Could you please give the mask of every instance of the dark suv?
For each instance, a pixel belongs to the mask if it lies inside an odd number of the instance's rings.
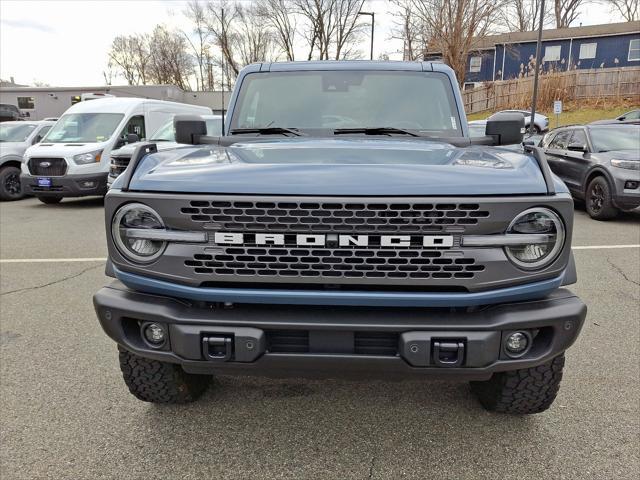
[[[586,126],[572,126],[556,129],[546,135],[540,144],[545,150],[549,164],[554,173],[564,181],[574,197],[585,200],[586,210],[593,219],[606,220],[614,217],[622,210],[632,210],[640,205],[640,125],[588,125]]]

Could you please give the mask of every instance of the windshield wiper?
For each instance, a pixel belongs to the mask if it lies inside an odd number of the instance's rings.
[[[231,134],[238,134],[257,133],[261,135],[282,134],[290,134],[294,136],[304,136],[305,134],[301,133],[295,128],[291,128],[279,127],[275,126],[273,127],[244,128],[237,128],[230,131]]]
[[[363,133],[367,135],[382,135],[401,134],[416,137],[422,136],[409,130],[401,129],[393,127],[365,127],[361,128],[342,128],[334,130],[334,135],[353,134]]]

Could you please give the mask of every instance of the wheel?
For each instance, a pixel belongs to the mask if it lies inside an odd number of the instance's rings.
[[[486,410],[503,413],[516,414],[533,414],[543,412],[551,406],[556,397],[562,377],[563,368],[565,361],[563,353],[547,363],[535,367],[505,372],[495,373],[488,381],[471,382],[472,391]]]
[[[23,198],[23,195],[20,180],[20,168],[11,165],[0,168],[0,200],[9,201],[17,200]]]
[[[38,196],[37,199],[43,203],[46,204],[56,204],[61,202],[62,198],[61,196]]]
[[[206,390],[211,380],[211,376],[197,375],[187,373],[179,366],[175,364],[144,358],[134,354],[118,346],[120,368],[129,391],[138,399],[146,402],[172,404],[192,402],[202,395]]]
[[[618,210],[613,204],[611,193],[611,189],[606,179],[601,176],[596,176],[589,184],[586,191],[585,202],[586,210],[590,217],[597,220],[606,220],[611,219],[617,216]]]

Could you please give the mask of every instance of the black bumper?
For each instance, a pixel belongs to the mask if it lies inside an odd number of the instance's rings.
[[[121,346],[141,356],[179,364],[188,372],[277,376],[381,378],[385,379],[432,376],[465,379],[487,379],[495,372],[534,366],[545,362],[567,349],[576,339],[586,316],[586,305],[568,290],[560,289],[542,300],[497,305],[474,310],[456,309],[423,309],[236,305],[230,308],[202,304],[198,305],[171,298],[134,292],[117,281],[95,293],[94,304],[100,323],[107,334]],[[530,336],[529,349],[517,358],[510,357],[504,347],[505,336],[514,331],[522,331]],[[166,329],[169,338],[162,347],[152,348],[141,334],[145,322],[157,322]]]
[[[38,186],[38,177],[29,175],[21,175],[21,183],[24,194],[39,196],[56,196],[69,197],[92,196],[102,196],[106,194],[107,190],[107,173],[97,173],[99,174],[75,175],[68,175],[57,177],[46,177],[51,179],[51,187],[45,187]]]

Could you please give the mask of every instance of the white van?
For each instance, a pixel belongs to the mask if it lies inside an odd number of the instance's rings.
[[[107,180],[110,164],[110,151],[146,137],[147,132],[154,132],[177,114],[207,115],[212,113],[211,108],[165,101],[116,97],[88,101],[75,104],[64,113],[39,144],[29,147],[24,155],[20,177],[24,193],[34,195],[45,204],[58,203],[64,197],[75,197],[91,195],[104,195],[107,190]]]

